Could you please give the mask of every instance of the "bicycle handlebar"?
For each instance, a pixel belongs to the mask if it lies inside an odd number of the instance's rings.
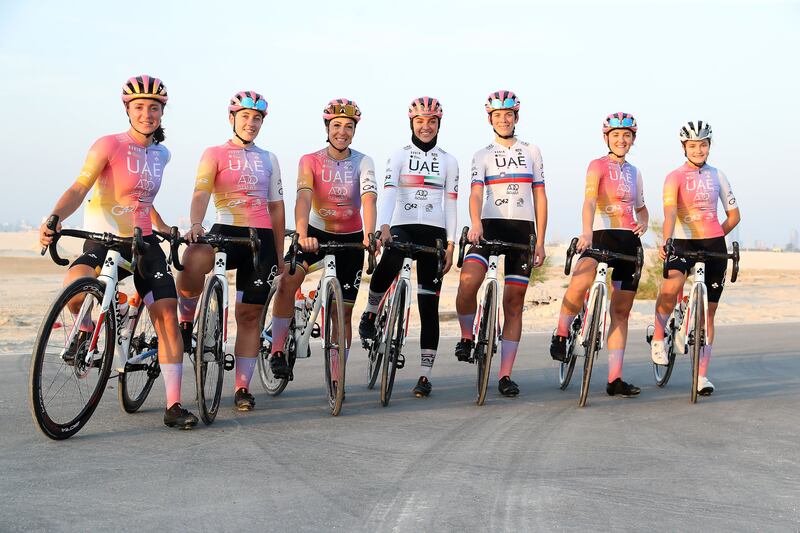
[[[664,245],[665,257],[662,274],[665,280],[668,278],[668,263],[670,256],[675,256],[702,262],[706,262],[707,259],[723,259],[726,261],[730,258],[733,262],[733,267],[731,275],[731,283],[735,283],[738,278],[739,264],[740,254],[738,241],[732,241],[732,253],[724,253],[704,251],[686,251],[676,252],[673,238],[669,238]]]
[[[318,243],[318,250],[324,253],[334,253],[339,250],[354,249],[368,251],[367,257],[368,263],[367,274],[370,275],[374,272],[376,266],[375,253],[377,246],[377,236],[380,232],[376,234],[370,233],[368,235],[369,244],[366,248],[362,243],[346,243],[331,241],[323,243]],[[290,262],[289,275],[293,275],[296,271],[297,259],[297,255],[301,250],[299,243],[299,235],[295,232],[289,233],[287,229],[286,236],[292,236],[289,254]]]
[[[384,248],[397,250],[407,257],[411,257],[414,253],[427,253],[437,255],[437,275],[440,279],[444,274],[444,265],[446,253],[444,242],[442,239],[436,239],[436,245],[432,247],[413,243],[393,240],[384,243]],[[376,234],[380,237],[380,231]]]
[[[530,237],[528,245],[497,240],[490,240],[480,239],[479,246],[489,248],[490,255],[500,255],[508,250],[516,250],[524,252],[528,254],[527,269],[527,274],[532,270],[536,245],[536,236],[534,232]],[[462,269],[466,248],[470,243],[468,237],[469,227],[463,227],[459,241],[459,252],[457,266]]]
[[[637,246],[637,251],[635,256],[613,252],[608,250],[603,250],[592,248],[585,249],[583,254],[600,262],[608,263],[611,260],[619,260],[634,263],[636,268],[634,275],[634,284],[638,284],[641,276],[641,272],[644,262],[644,255],[641,246]],[[564,270],[565,275],[569,275],[571,271],[571,266],[573,258],[577,251],[578,238],[574,237],[571,241],[566,253],[566,258]]]
[[[184,237],[178,237],[178,231],[177,227],[172,227],[170,235],[170,250],[171,260],[176,269],[180,271],[184,269],[178,258],[178,249],[181,244],[191,245],[192,244],[206,244],[211,246],[216,249],[224,249],[228,246],[246,246],[250,247],[252,255],[252,261],[254,269],[258,269],[261,244],[256,228],[248,228],[249,232],[249,237],[231,237],[218,234],[208,234],[201,236],[197,236],[194,242],[189,241]]]

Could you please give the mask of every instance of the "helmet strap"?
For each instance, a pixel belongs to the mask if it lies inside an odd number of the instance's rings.
[[[507,136],[501,135],[493,126],[493,130],[496,136],[502,139],[506,140],[511,139],[515,137],[515,128],[513,129],[512,130],[511,134]]]
[[[252,144],[253,144],[254,141],[248,141],[243,138],[237,133],[236,128],[236,113],[233,113],[233,123],[232,127],[235,137],[239,139],[245,146]]]

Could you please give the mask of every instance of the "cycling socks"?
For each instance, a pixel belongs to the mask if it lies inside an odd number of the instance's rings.
[[[473,326],[475,318],[475,313],[462,315],[463,314],[457,314],[461,330],[461,337],[467,339],[473,339]]]
[[[83,316],[79,325],[79,331],[88,332],[94,332],[94,325],[91,316],[91,314],[87,312]],[[78,313],[73,313],[73,319],[77,321]]]
[[[421,349],[421,357],[420,376],[424,376],[429,379],[431,374],[432,368],[436,355],[436,350],[426,349]]]
[[[624,354],[624,349],[608,349],[608,383],[611,383],[617,379],[622,379],[622,369]]]
[[[512,341],[504,339],[501,342],[501,365],[499,373],[500,378],[507,376],[510,377],[518,348],[519,341]]]
[[[653,340],[664,340],[665,334],[665,328],[667,323],[669,319],[669,314],[663,314],[656,312],[655,317]]]
[[[198,304],[199,296],[195,297],[185,297],[178,295],[178,316],[179,322],[193,322],[197,305]]]
[[[385,292],[375,292],[370,289],[368,293],[368,297],[366,306],[364,311],[370,313],[377,314],[378,308],[381,300]]]
[[[712,349],[712,345],[708,345],[704,346],[701,352],[699,366],[699,375],[703,377],[707,377],[707,371],[711,356]]]
[[[272,341],[272,354],[283,351],[288,334],[289,325],[291,321],[291,317],[282,318],[282,317],[273,316],[272,323],[272,332],[273,336]]]
[[[181,383],[182,379],[183,363],[168,364],[166,363],[160,363],[161,374],[164,380],[166,391],[166,398],[167,408],[172,407],[175,403],[179,403],[181,398]]]
[[[556,333],[556,335],[563,337],[567,337],[569,333],[569,328],[573,321],[576,315],[574,314],[568,314],[560,311],[559,318]]]
[[[256,357],[235,356],[235,391],[241,388],[249,389],[249,385],[252,377],[257,360]]]

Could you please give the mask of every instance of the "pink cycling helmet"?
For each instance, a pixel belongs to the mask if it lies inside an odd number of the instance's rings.
[[[417,116],[437,117],[437,118],[441,119],[443,115],[443,109],[438,99],[432,97],[424,96],[415,99],[410,103],[408,111],[408,117],[412,119]]]
[[[520,108],[520,101],[513,91],[499,90],[490,94],[487,98],[485,106],[486,112],[490,115],[493,111],[509,109],[518,112]]]
[[[330,101],[323,110],[323,118],[326,122],[338,117],[351,118],[357,123],[361,120],[361,112],[357,104],[353,101],[346,98],[338,98]]]
[[[603,123],[603,133],[606,134],[615,129],[627,129],[635,134],[637,131],[637,123],[635,118],[630,113],[618,112],[607,116]]]
[[[129,78],[123,86],[121,98],[125,105],[136,99],[153,99],[159,101],[162,105],[167,103],[168,99],[167,89],[161,80],[157,78],[145,74]]]
[[[255,91],[239,91],[230,100],[228,111],[231,113],[235,113],[243,109],[250,109],[258,111],[264,116],[267,115],[268,103],[264,97]]]

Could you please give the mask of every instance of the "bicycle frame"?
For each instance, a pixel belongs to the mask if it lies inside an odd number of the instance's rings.
[[[213,276],[219,279],[222,285],[224,315],[223,316],[223,353],[228,355],[228,322],[229,300],[229,287],[226,274],[227,262],[227,254],[224,250],[215,249],[215,255],[213,271]]]
[[[294,330],[292,334],[295,341],[295,357],[300,358],[308,357],[309,351],[308,347],[315,322],[321,315],[320,335],[324,336],[325,319],[326,313],[325,304],[320,297],[320,294],[327,294],[327,285],[337,276],[335,255],[331,254],[326,254],[323,260],[324,268],[324,272],[317,286],[312,305],[310,310],[306,309],[304,316],[305,320],[305,324],[301,327],[295,326]]]
[[[499,291],[500,287],[498,280],[498,269],[499,255],[490,255],[486,274],[480,288],[480,294],[485,295],[490,285],[494,285],[497,297],[495,303],[495,315],[496,319],[495,336],[495,345],[497,345],[500,337],[500,319],[501,303],[502,299]],[[473,338],[477,338],[482,317],[484,313],[483,304],[484,298],[480,298],[478,308],[473,325]]]
[[[579,346],[584,344],[594,318],[593,314],[596,302],[600,300],[602,327],[599,342],[598,353],[604,346],[604,342],[606,331],[606,326],[608,299],[608,290],[606,284],[606,280],[608,268],[608,264],[604,262],[598,262],[595,279],[591,287],[587,293],[585,304],[585,311],[580,330],[576,337],[576,341]]]
[[[705,282],[705,263],[697,261],[690,271],[690,275],[692,279],[692,285],[689,295],[688,305],[680,324],[675,325],[676,336],[672,340],[675,345],[681,347],[681,353],[686,354],[688,353],[689,330],[694,321],[698,302],[702,299],[705,316],[703,322],[703,334],[700,340],[694,338],[694,342],[702,342],[702,346],[706,344],[708,336],[708,301],[707,288]],[[679,294],[676,309],[678,309],[683,296],[683,289]]]
[[[402,264],[400,271],[387,292],[383,296],[379,307],[383,308],[393,299],[400,280],[404,280],[403,289],[405,292],[403,316],[404,318],[404,333],[401,348],[405,345],[406,339],[408,335],[409,321],[411,305],[411,290],[410,279],[412,264],[413,260],[409,257],[405,257]],[[378,349],[383,351],[383,348],[389,340],[387,337],[390,328],[384,328],[380,339]]]

